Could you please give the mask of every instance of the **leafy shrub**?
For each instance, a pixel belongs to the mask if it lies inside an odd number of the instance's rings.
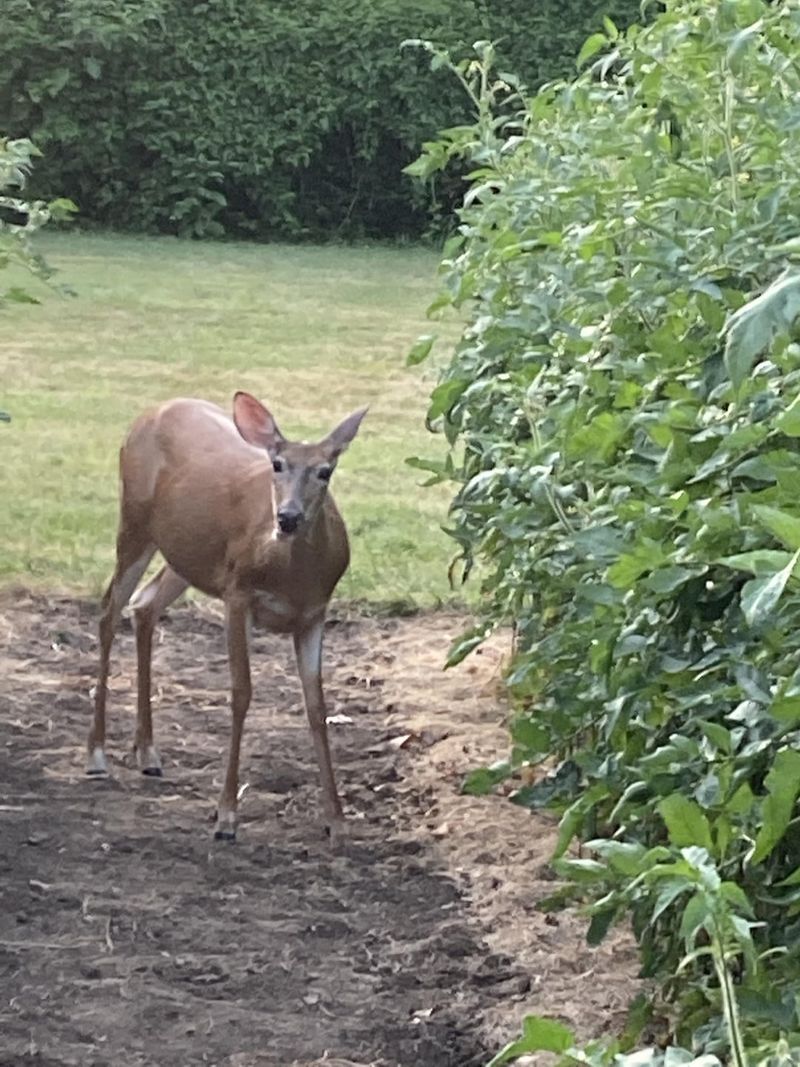
[[[86,218],[114,227],[207,236],[235,233],[265,236],[321,234],[394,236],[419,233],[447,214],[460,183],[447,177],[434,190],[413,184],[400,173],[425,138],[454,116],[468,116],[456,87],[442,77],[433,89],[419,56],[399,50],[400,41],[412,35],[431,36],[458,51],[480,36],[503,34],[529,80],[557,73],[566,42],[583,37],[597,4],[543,2],[532,7],[521,0],[480,3],[476,0],[340,0],[323,6],[314,0],[198,0],[189,4],[176,0],[7,0],[0,50],[0,120],[13,134],[30,133],[47,155],[35,181],[38,193],[68,188]],[[632,16],[639,5],[633,0],[617,0],[616,6]],[[524,45],[517,30],[521,25],[530,36]],[[565,9],[575,22],[565,25]]]
[[[800,347],[795,338],[800,282],[790,265],[800,248],[799,7],[795,2],[670,0],[651,26],[620,33],[611,21],[582,48],[583,75],[515,105],[510,88],[486,73],[490,49],[476,66],[457,65],[480,102],[478,121],[430,145],[412,170],[425,176],[456,158],[473,165],[473,181],[442,265],[442,293],[433,306],[470,306],[470,323],[432,396],[429,417],[455,447],[445,464],[414,462],[458,483],[451,524],[466,571],[478,560],[483,569],[481,621],[453,650],[451,663],[466,655],[494,624],[513,623],[517,648],[509,679],[518,708],[509,763],[474,773],[466,787],[481,792],[519,766],[561,756],[558,771],[515,791],[516,803],[562,811],[559,870],[571,883],[560,896],[593,900],[589,939],[597,942],[618,917],[631,912],[646,975],[661,977],[673,1003],[678,1038],[712,1052],[725,1044],[716,1010],[720,991],[706,956],[695,954],[674,980],[700,906],[687,867],[717,869],[739,933],[753,947],[731,949],[750,1043],[800,1032],[795,993],[800,972],[800,728],[800,680],[796,636],[800,622]],[[594,858],[564,858],[573,839],[591,840]]]
[[[48,203],[23,199],[22,190],[31,170],[33,158],[41,154],[28,139],[11,140],[0,138],[0,269],[21,269],[41,282],[48,282],[53,272],[41,255],[34,252],[30,243],[30,237],[51,219],[66,220],[76,208],[71,201],[61,198]],[[9,302],[37,303],[36,297],[16,282],[0,290],[0,309]]]
[[[38,201],[30,202],[21,195],[34,158],[40,153],[28,139],[9,140],[0,138],[0,270],[10,270],[17,274],[21,271],[29,274],[40,283],[48,283],[53,272],[41,255],[34,252],[30,243],[30,236],[51,219],[68,219],[74,209],[72,202],[62,198],[48,203]],[[7,303],[38,303],[37,298],[14,278],[11,284],[4,286],[0,283],[0,312]],[[9,421],[9,416],[0,410],[0,421]]]

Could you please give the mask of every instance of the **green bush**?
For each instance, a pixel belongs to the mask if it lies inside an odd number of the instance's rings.
[[[437,476],[457,480],[451,527],[465,565],[482,564],[482,620],[451,654],[457,662],[496,624],[513,623],[517,650],[508,678],[518,707],[509,762],[474,773],[466,787],[481,792],[520,766],[561,756],[558,770],[515,792],[516,803],[562,811],[558,869],[572,882],[563,895],[593,900],[589,940],[598,941],[619,916],[632,914],[645,974],[663,979],[681,1041],[714,1052],[724,1043],[716,1009],[720,993],[700,936],[679,979],[676,968],[705,922],[705,893],[724,899],[731,926],[720,940],[738,982],[742,1016],[751,1043],[800,1032],[796,991],[800,973],[800,670],[797,659],[800,612],[800,346],[797,335],[800,277],[791,266],[800,251],[800,139],[798,123],[800,8],[795,2],[671,0],[652,26],[620,34],[610,22],[583,47],[584,75],[515,104],[508,88],[485,73],[489,52],[477,68],[458,67],[480,103],[478,122],[429,146],[412,171],[426,176],[454,158],[472,165],[474,179],[442,266],[441,306],[470,307],[470,322],[432,398],[429,417],[455,447],[446,464],[414,461]],[[574,838],[593,841],[589,857],[564,859]]]
[[[409,36],[433,37],[459,53],[481,36],[504,36],[508,56],[530,82],[567,71],[573,43],[595,27],[599,4],[458,0],[341,0],[325,5],[313,0],[48,0],[7,0],[0,49],[0,127],[16,137],[29,132],[46,157],[36,176],[35,193],[48,197],[53,189],[68,190],[86,219],[119,228],[198,235],[405,235],[421,233],[448,213],[461,184],[449,177],[434,190],[413,184],[400,171],[443,123],[468,115],[455,86],[442,76],[433,86],[418,55],[399,46]],[[616,5],[630,16],[639,6],[632,0]]]
[[[30,237],[51,220],[68,221],[75,210],[75,205],[68,199],[60,198],[47,202],[32,200],[25,194],[24,188],[32,169],[33,159],[42,153],[26,138],[11,140],[0,138],[0,270],[9,270],[13,273],[11,283],[4,287],[0,286],[0,311],[6,303],[38,303],[36,296],[21,284],[21,276],[26,274],[40,283],[47,284],[51,279],[54,272],[41,255],[33,250]]]
[[[0,311],[9,303],[38,303],[36,296],[20,282],[26,274],[40,285],[50,283],[53,271],[41,255],[33,251],[30,241],[31,236],[51,219],[67,220],[76,207],[71,201],[61,198],[48,203],[26,199],[23,190],[31,170],[33,158],[41,154],[28,139],[11,140],[0,138],[0,270],[11,271],[10,283],[4,284],[0,279]],[[0,409],[0,421],[10,421],[7,413]]]

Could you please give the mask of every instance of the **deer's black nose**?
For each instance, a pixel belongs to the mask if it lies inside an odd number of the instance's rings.
[[[294,533],[297,529],[303,517],[302,512],[289,508],[280,508],[277,513],[277,520],[280,531],[287,534]]]

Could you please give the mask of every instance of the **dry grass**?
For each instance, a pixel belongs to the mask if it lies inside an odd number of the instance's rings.
[[[352,568],[339,590],[344,597],[429,605],[449,596],[445,573],[452,546],[439,529],[446,516],[447,493],[419,489],[419,475],[403,463],[410,454],[434,454],[442,445],[424,431],[423,420],[430,379],[404,366],[404,354],[419,332],[428,329],[423,313],[435,287],[436,255],[420,249],[262,246],[82,235],[49,235],[41,248],[78,295],[73,299],[46,294],[40,306],[18,306],[5,313],[0,341],[0,407],[12,412],[13,423],[0,426],[4,481],[0,583],[97,593],[110,572],[116,519],[116,454],[125,428],[143,407],[174,395],[199,395],[227,405],[234,390],[245,387],[266,400],[288,435],[319,436],[352,408],[368,402],[370,416],[335,478],[335,493],[351,530],[354,549]]]

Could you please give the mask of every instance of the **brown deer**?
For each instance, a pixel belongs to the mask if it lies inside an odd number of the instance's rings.
[[[225,779],[218,802],[215,838],[235,841],[239,759],[244,719],[250,703],[249,628],[250,619],[272,631],[291,634],[321,779],[324,815],[331,838],[341,830],[343,816],[331,762],[321,679],[321,655],[325,614],[331,594],[349,564],[349,546],[344,522],[327,488],[338,458],[354,438],[367,408],[356,410],[319,443],[295,443],[285,440],[268,410],[254,397],[241,391],[234,396],[232,421],[218,406],[199,400],[176,399],[142,415],[133,425],[120,452],[121,505],[114,574],[105,594],[100,625],[100,667],[94,702],[94,721],[88,737],[88,775],[106,776],[105,711],[111,647],[120,616],[157,550],[167,563],[133,600],[137,657],[138,691],[135,748],[142,773],[161,776],[161,762],[153,741],[151,709],[151,662],[153,630],[160,615],[189,585],[224,600],[231,683],[232,732]]]

